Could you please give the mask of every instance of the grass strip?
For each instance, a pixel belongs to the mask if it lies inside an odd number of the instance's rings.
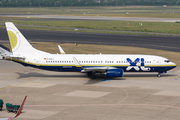
[[[105,33],[113,31],[123,31],[146,32],[160,33],[173,34],[180,34],[180,25],[177,21],[177,23],[159,22],[147,22],[129,21],[83,21],[79,20],[57,21],[26,21],[12,20],[11,22],[15,23],[13,24],[26,25],[34,25],[31,27],[37,26],[56,27],[61,27],[59,28],[54,29],[50,28],[49,29],[45,28],[37,28],[35,29],[46,30],[63,30],[68,31],[70,30],[68,30],[62,29],[62,27],[66,28],[77,29],[82,29],[101,30],[110,30],[102,33]],[[19,27],[18,25],[18,28],[26,28],[33,29],[30,27]],[[0,21],[0,23],[4,23],[6,21]]]
[[[113,6],[100,7],[96,6],[94,7],[1,7],[0,10],[0,14],[49,14],[68,15],[78,15],[93,16],[105,16],[124,17],[141,17],[164,18],[180,18],[180,12],[179,14],[180,6],[169,6],[165,8],[166,7],[160,6],[117,6],[111,7]]]

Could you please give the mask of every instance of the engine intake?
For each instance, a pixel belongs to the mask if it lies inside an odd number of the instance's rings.
[[[123,75],[123,69],[110,69],[108,70],[107,70],[105,75],[107,75],[105,76],[110,78],[111,77],[122,77]]]

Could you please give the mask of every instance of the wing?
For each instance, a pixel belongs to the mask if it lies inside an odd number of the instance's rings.
[[[99,72],[105,72],[109,69],[118,69],[115,67],[108,67],[104,66],[100,67],[82,67],[81,65],[75,57],[73,57],[74,62],[76,66],[77,67],[81,67],[83,70],[80,72],[85,73],[94,71]]]

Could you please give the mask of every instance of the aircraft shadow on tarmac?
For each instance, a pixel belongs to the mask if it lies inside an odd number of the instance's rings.
[[[86,83],[84,84],[95,84],[101,82],[115,80],[126,80],[128,78],[137,77],[144,78],[142,77],[147,77],[156,78],[156,74],[126,74],[122,77],[114,78],[107,78],[103,75],[99,74],[97,74],[96,79],[90,79],[89,77],[89,81]],[[86,74],[78,75],[48,75],[36,72],[23,73],[15,72],[20,76],[16,79],[19,79],[31,77],[45,77],[60,78],[64,78],[62,77],[69,78],[87,78],[87,75]],[[162,77],[167,77],[176,76],[178,75],[170,74],[162,74],[161,78]]]
[[[110,78],[112,79],[105,78],[104,80],[102,76],[101,78],[93,79],[88,79],[90,80],[86,83],[84,83],[84,85],[93,84],[100,83],[101,82],[112,81],[119,80],[117,81],[123,80],[127,80],[124,78]]]
[[[157,74],[127,74],[122,77],[157,77]],[[161,77],[167,77],[176,76],[178,75],[170,74],[161,74]]]
[[[122,80],[126,80],[127,78],[134,77],[136,78],[137,77],[141,77],[141,78],[145,77],[149,77],[153,78],[151,77],[157,78],[157,75],[155,74],[127,74],[122,77],[115,78],[111,78],[109,79],[104,76],[101,75],[97,76],[97,79],[91,79],[86,83],[83,85],[90,84],[94,84],[107,81],[112,81],[119,80],[117,81]],[[167,77],[176,76],[178,75],[168,74],[163,74],[162,77]],[[124,77],[128,77],[126,78]]]
[[[76,77],[87,78],[87,75],[86,74],[76,75],[48,75],[36,72],[30,72],[26,74],[27,73],[22,73],[16,72],[19,76],[17,79],[25,78],[30,77]],[[105,79],[109,79],[107,78],[103,75],[98,74],[97,77],[97,79],[102,79],[100,80]]]
[[[16,79],[19,79],[31,77],[54,77],[54,78],[58,77],[56,78],[61,77],[71,77],[69,78],[76,77],[87,78],[87,76],[83,74],[81,75],[48,75],[40,73],[34,72],[30,72],[26,74],[24,73],[15,72],[20,76]]]
[[[15,72],[20,76],[16,79],[19,79],[31,77],[43,77],[41,78],[45,77],[60,78],[64,78],[62,77],[69,78],[87,78],[87,75],[86,74],[78,75],[48,75],[36,72],[23,73]],[[84,84],[95,84],[101,82],[113,80],[127,80],[124,78],[119,78],[121,77],[115,78],[110,78],[110,79],[105,77],[104,75],[98,74],[97,75],[96,79],[90,79],[89,77],[89,81],[86,83]]]

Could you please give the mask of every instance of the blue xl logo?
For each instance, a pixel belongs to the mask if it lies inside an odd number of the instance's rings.
[[[128,71],[132,69],[136,69],[134,70],[139,71],[141,69],[143,71],[150,71],[150,68],[143,67],[145,66],[145,62],[144,58],[139,59],[141,58],[137,58],[133,61],[129,58],[125,59],[129,62],[130,66],[129,66],[125,69]],[[138,67],[138,65],[136,64],[141,63],[140,66],[142,67]]]

